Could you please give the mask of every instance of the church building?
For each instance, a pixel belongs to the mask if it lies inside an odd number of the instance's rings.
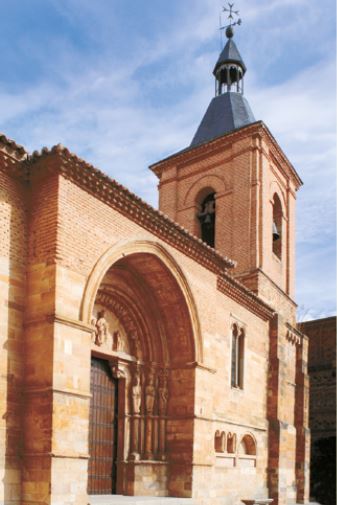
[[[126,496],[157,497],[160,504],[239,505],[244,500],[272,499],[274,505],[309,502],[309,459],[307,337],[297,330],[294,295],[295,267],[295,219],[296,193],[303,182],[266,125],[255,118],[244,95],[245,65],[233,39],[233,26],[226,27],[227,42],[214,68],[215,93],[189,147],[150,166],[159,181],[159,211],[61,145],[30,154],[3,134],[0,138],[0,505],[67,505],[124,504]]]

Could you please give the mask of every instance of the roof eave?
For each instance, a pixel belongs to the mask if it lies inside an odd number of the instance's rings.
[[[167,163],[184,156],[184,155],[193,151],[196,153],[217,142],[221,139],[237,135],[246,129],[260,127],[262,127],[278,153],[282,158],[284,163],[286,164],[292,175],[297,187],[298,188],[302,186],[303,182],[293,165],[291,163],[265,123],[261,120],[258,120],[253,123],[248,124],[219,136],[209,141],[207,141],[195,146],[190,146],[171,155],[149,166],[150,169],[159,179],[161,175],[162,170]]]
[[[253,123],[235,129],[231,131],[221,135],[213,138],[212,140],[206,141],[194,146],[190,146],[184,149],[180,150],[157,162],[150,165],[149,168],[152,171],[159,177],[161,173],[161,167],[165,165],[168,162],[172,161],[176,158],[182,157],[182,156],[193,151],[197,152],[203,150],[207,145],[207,147],[219,141],[220,139],[232,136],[237,134],[245,129],[253,127],[264,123],[260,120]]]

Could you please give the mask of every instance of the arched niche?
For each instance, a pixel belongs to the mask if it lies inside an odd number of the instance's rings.
[[[228,433],[227,436],[227,452],[233,454],[236,452],[236,434],[232,433]]]
[[[245,434],[241,439],[240,441],[239,448],[239,455],[245,455],[256,456],[256,442],[253,436],[249,434]]]
[[[215,433],[214,438],[214,446],[215,452],[220,453],[221,453],[225,452],[226,446],[226,436],[224,431],[217,430]]]

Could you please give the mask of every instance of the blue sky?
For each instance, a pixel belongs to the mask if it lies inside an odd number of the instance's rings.
[[[0,77],[0,130],[31,151],[60,143],[101,169],[155,206],[157,202],[156,177],[147,169],[148,165],[188,145],[214,93],[214,83],[211,73],[220,49],[218,18],[223,2],[215,0],[53,0],[3,0],[0,21],[0,47],[2,62]],[[301,320],[335,314],[335,1],[330,0],[241,0],[236,3],[243,19],[243,25],[236,31],[235,40],[247,66],[245,93],[256,118],[266,123],[306,184],[297,195],[297,300]]]

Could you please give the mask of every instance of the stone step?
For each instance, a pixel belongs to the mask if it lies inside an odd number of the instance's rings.
[[[89,501],[88,505],[195,505],[194,500],[189,498],[161,497],[143,496],[133,496],[111,495],[91,495]]]

